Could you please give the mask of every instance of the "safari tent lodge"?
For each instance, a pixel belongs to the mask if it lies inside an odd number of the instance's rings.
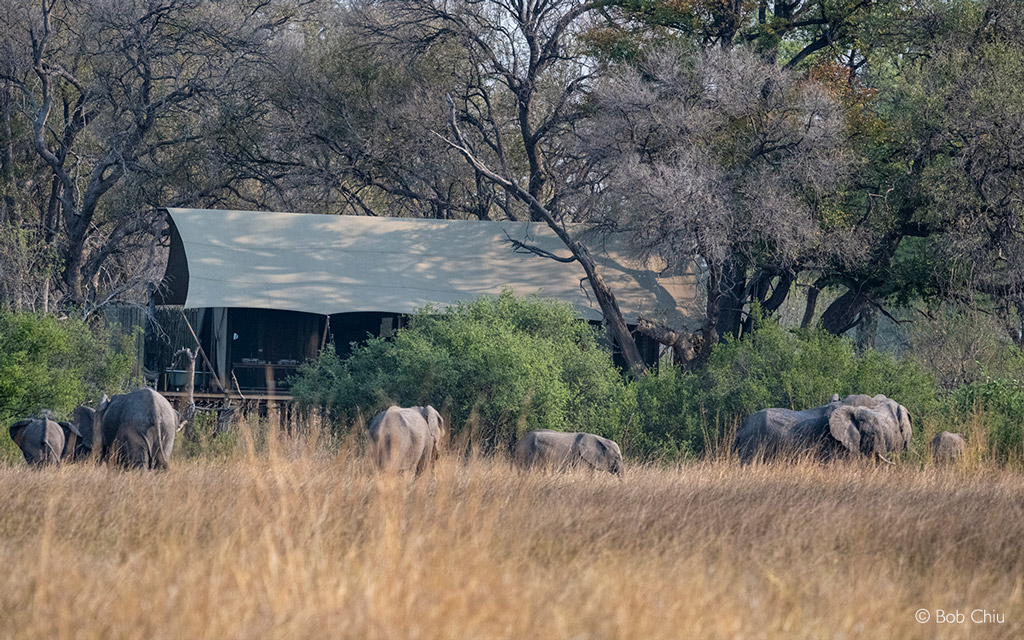
[[[603,316],[579,264],[548,259],[514,246],[512,239],[561,257],[570,255],[554,233],[541,223],[471,221],[185,209],[169,209],[170,249],[165,276],[150,302],[157,322],[146,324],[144,372],[164,395],[180,396],[185,385],[184,367],[172,357],[179,347],[200,345],[195,377],[196,401],[208,404],[237,399],[269,402],[290,400],[289,377],[330,342],[343,354],[367,336],[388,336],[403,324],[406,315],[429,304],[438,308],[511,289],[521,295],[534,294],[571,303],[581,318],[600,323]],[[659,273],[627,258],[621,238],[595,235],[588,243],[631,326],[639,315],[686,327],[696,314],[697,282],[694,273]],[[659,357],[659,344],[638,334],[638,344],[646,360],[653,362]]]

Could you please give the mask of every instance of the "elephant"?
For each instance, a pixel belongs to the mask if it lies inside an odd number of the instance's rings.
[[[125,468],[167,469],[176,433],[186,425],[187,419],[179,414],[163,396],[149,388],[142,388],[126,394],[116,395],[111,399],[103,399],[94,413],[91,425],[94,433],[99,429],[101,446],[100,459],[107,460],[111,455]],[[81,415],[87,415],[90,411],[86,408]]]
[[[27,463],[34,465],[59,464],[72,455],[76,442],[81,435],[77,428],[70,422],[56,421],[45,415],[41,417],[24,419],[12,425],[9,430],[11,439],[20,447]]]
[[[888,462],[885,456],[891,452],[907,450],[912,434],[912,424],[909,412],[901,405],[883,396],[851,395],[841,401],[835,397],[826,405],[801,411],[777,408],[764,409],[749,416],[738,430],[733,448],[742,463],[749,463],[759,454],[769,459],[781,454],[807,451],[820,458],[828,459],[851,454],[871,455]]]
[[[911,415],[905,407],[881,394],[870,396],[859,394],[852,394],[841,400],[846,405],[866,407],[886,414],[899,425],[899,429],[901,436],[908,446],[912,438],[913,430],[913,423]]]
[[[89,458],[93,450],[101,446],[101,442],[93,441],[100,436],[99,429],[93,429],[96,422],[96,410],[85,405],[80,405],[72,412],[72,423],[77,426],[80,435],[76,440],[74,449],[71,453],[71,459],[76,461]],[[110,400],[104,394],[98,404],[102,405]]]
[[[429,405],[406,408],[392,406],[377,414],[369,426],[369,449],[371,458],[379,470],[394,472],[414,471],[417,476],[430,466],[439,458],[445,433],[444,420],[435,408]]]
[[[966,441],[960,434],[944,431],[933,438],[929,445],[929,450],[934,461],[938,463],[951,463],[955,462],[962,457],[966,449]]]
[[[590,433],[538,430],[525,433],[517,444],[514,453],[514,461],[519,468],[528,469],[536,467],[564,470],[568,468],[579,467],[623,475],[624,468],[621,450],[616,442]]]

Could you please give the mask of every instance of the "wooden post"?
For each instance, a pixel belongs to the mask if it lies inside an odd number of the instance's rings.
[[[175,353],[174,358],[181,354],[185,354],[188,359],[186,367],[186,380],[185,384],[186,394],[186,403],[185,407],[179,407],[179,412],[185,421],[191,421],[196,409],[194,399],[194,382],[196,354],[190,348],[182,348]]]
[[[198,352],[211,375],[214,379],[218,381],[219,386],[221,386],[221,390],[226,392],[225,385],[219,378],[216,371],[201,346],[199,338],[183,312],[182,313],[183,319],[190,333],[195,341]]]

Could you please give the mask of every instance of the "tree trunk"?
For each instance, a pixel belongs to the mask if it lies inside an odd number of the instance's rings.
[[[821,327],[826,331],[835,335],[841,335],[855,326],[859,321],[859,315],[867,304],[867,299],[857,291],[850,289],[838,298],[826,309],[821,318]]]
[[[865,305],[860,314],[860,320],[857,327],[856,346],[858,352],[862,353],[875,348],[875,341],[877,333],[878,319],[878,315],[875,309],[870,305]]]
[[[704,322],[701,329],[702,333],[702,341],[692,365],[694,369],[707,362],[715,345],[718,341],[719,335],[716,329],[719,315],[721,296],[721,274],[718,268],[713,266],[709,268],[707,282],[707,301]]]
[[[784,272],[779,278],[770,296],[762,302],[762,309],[768,315],[773,314],[780,308],[787,298],[791,290],[795,278],[793,274],[789,272]]]
[[[82,272],[84,264],[84,239],[78,239],[76,234],[69,234],[67,251],[63,277],[66,290],[70,298],[71,303],[75,305],[84,306],[85,302],[85,297],[82,278]]]
[[[810,327],[816,310],[817,301],[821,290],[821,279],[809,287],[804,314],[800,326],[803,330]]]
[[[664,345],[672,348],[674,361],[677,365],[690,366],[697,354],[690,336],[684,331],[677,331],[662,324],[653,322],[641,317],[638,321],[637,330]]]
[[[717,334],[718,338],[729,335],[739,337],[742,324],[742,318],[744,302],[744,293],[746,289],[746,277],[745,270],[738,260],[734,258],[728,258],[723,266],[723,279],[719,282],[720,298],[718,302],[718,315],[716,323]]]
[[[647,368],[640,354],[635,341],[625,322],[624,317],[614,295],[601,276],[593,259],[584,245],[576,240],[567,243],[573,254],[583,267],[602,311],[609,332],[619,347],[626,362],[630,373],[638,377],[646,373]]]

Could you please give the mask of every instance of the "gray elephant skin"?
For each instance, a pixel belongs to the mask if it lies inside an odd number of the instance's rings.
[[[382,471],[392,472],[413,471],[418,475],[428,468],[439,458],[445,433],[444,421],[438,412],[431,406],[421,406],[406,408],[392,406],[376,415],[369,427],[369,450],[370,456],[377,468]]]
[[[68,422],[59,422],[47,417],[25,419],[17,422],[9,428],[10,437],[21,449],[27,463],[35,465],[60,464],[63,460],[71,458],[77,439],[81,435],[74,425]]]
[[[613,441],[590,433],[539,430],[525,433],[517,444],[514,453],[514,462],[522,469],[542,468],[562,470],[572,468],[587,468],[622,475],[624,469],[621,451],[618,444]]]
[[[912,436],[912,419],[906,408],[883,395],[871,396],[856,394],[840,400],[834,399],[829,404],[801,411],[778,408],[764,409],[749,416],[737,432],[734,448],[741,462],[748,463],[759,455],[769,459],[782,455],[808,453],[818,458],[827,459],[853,454],[879,457],[884,460],[889,453],[907,450]]]
[[[934,461],[938,463],[952,463],[960,459],[963,455],[966,449],[966,441],[960,434],[944,431],[933,438],[929,445],[929,450]]]
[[[99,431],[93,428],[96,423],[96,410],[85,405],[80,405],[72,412],[72,422],[76,426],[80,434],[76,439],[74,449],[70,454],[71,460],[78,461],[89,458],[94,448],[99,449],[101,442],[93,439],[99,437]],[[100,401],[100,405],[110,400],[105,394]]]
[[[106,460],[113,456],[115,461],[128,468],[157,469],[167,469],[174,442],[175,435],[187,422],[162,395],[149,388],[142,388],[127,394],[117,395],[108,401],[102,400],[93,415],[91,426],[94,434],[98,431],[101,435],[101,460]],[[81,414],[88,415],[88,409]]]

